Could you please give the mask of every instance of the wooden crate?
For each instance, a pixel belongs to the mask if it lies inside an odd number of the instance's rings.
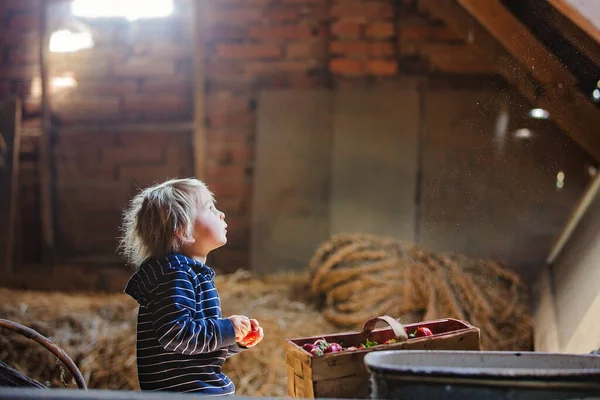
[[[396,320],[388,316],[382,316],[366,322],[362,331],[358,331],[286,340],[286,362],[288,370],[288,395],[297,398],[369,398],[369,374],[363,362],[364,356],[371,351],[394,350],[480,350],[480,336],[479,329],[463,321],[449,318],[410,324],[403,326]],[[343,347],[356,346],[368,340],[382,343],[395,337],[398,343],[380,345],[360,350],[326,354],[322,356],[313,356],[302,348],[304,344],[313,342],[321,337],[328,341],[342,343]],[[410,338],[406,335],[414,331],[419,327],[428,327],[434,336]],[[374,330],[375,326],[381,320],[391,327]]]

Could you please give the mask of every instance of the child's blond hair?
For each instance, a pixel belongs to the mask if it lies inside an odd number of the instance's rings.
[[[214,200],[214,195],[202,181],[194,178],[186,178],[184,179],[174,179],[146,188],[133,198],[123,215],[122,236],[120,246],[120,250],[129,263],[137,267],[148,258],[163,256],[173,252],[178,252],[183,244],[193,242],[194,222],[199,201]]]

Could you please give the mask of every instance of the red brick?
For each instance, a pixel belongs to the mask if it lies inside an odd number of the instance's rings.
[[[394,45],[390,42],[377,42],[355,41],[332,41],[330,44],[330,49],[333,54],[336,54],[352,56],[363,56],[361,57],[374,56],[378,57],[385,56],[389,56],[394,54]]]
[[[83,214],[83,211],[116,211],[117,218],[119,216],[123,206],[127,203],[131,195],[131,185],[111,180],[84,180],[77,182],[65,182],[57,185],[56,188],[58,203],[57,204],[61,209],[61,215],[66,212],[65,216],[70,215]],[[119,227],[117,223],[113,228]],[[86,230],[82,230],[80,235]]]
[[[131,182],[142,188],[150,186],[156,183],[162,182],[170,179],[183,177],[181,166],[176,164],[164,164],[162,165],[125,165],[118,167],[117,176],[119,181],[124,182]]]
[[[2,0],[0,8],[1,9],[12,11],[22,11],[33,12],[38,9],[39,1],[35,0]]]
[[[223,91],[219,91],[217,92],[213,92],[208,95],[206,101],[206,108],[208,113],[221,114],[249,111],[249,98],[246,96],[234,96],[231,92]]]
[[[216,56],[225,59],[248,59],[271,58],[281,57],[281,46],[273,44],[220,44],[216,46]]]
[[[348,76],[363,76],[365,73],[365,66],[363,61],[350,59],[331,59],[329,66],[330,70],[335,74],[343,75]]]
[[[134,96],[128,96],[124,98],[124,106],[126,110],[131,111],[158,112],[156,113],[175,112],[182,109],[189,108],[188,99],[180,96],[171,95],[157,96],[136,95]]]
[[[163,148],[176,146],[177,147],[187,147],[191,146],[191,132],[167,132],[122,132],[117,134],[117,142],[120,146],[127,147],[132,147],[139,146],[140,143],[144,143]]]
[[[66,184],[76,182],[82,182],[88,180],[96,180],[103,181],[116,180],[116,170],[113,165],[97,164],[93,165],[70,162],[62,163],[59,162],[54,165],[56,184]]]
[[[286,46],[286,57],[293,59],[300,59],[309,58],[315,55],[313,49],[314,46],[309,43],[291,43]]]
[[[247,128],[249,129],[231,128],[217,128],[211,127],[207,128],[206,132],[207,140],[213,145],[228,143],[233,146],[243,146],[249,144],[249,137],[251,137],[253,125]]]
[[[220,129],[225,128],[241,127],[254,126],[255,122],[255,115],[250,112],[242,112],[244,113],[226,114],[213,114],[209,115],[210,128]]]
[[[367,72],[373,75],[384,76],[391,76],[395,75],[398,71],[398,66],[396,60],[369,60],[366,67]]]
[[[249,34],[251,38],[266,40],[293,39],[305,39],[311,37],[311,27],[307,25],[292,25],[290,26],[254,26],[250,28]]]
[[[35,13],[22,13],[14,15],[10,20],[9,23],[9,30],[26,31],[39,31],[41,24],[41,20],[39,16]]]
[[[237,39],[243,39],[248,37],[248,28],[244,26],[220,25],[214,25],[206,28],[206,39],[205,41],[208,45],[216,40]]]
[[[3,79],[12,79],[25,80],[32,79],[40,75],[40,65],[20,65],[16,66],[12,66],[8,66],[0,67],[0,76]]]
[[[38,63],[40,58],[39,49],[33,48],[29,49],[19,48],[14,49],[10,49],[8,56],[8,64],[31,64]]]
[[[256,6],[260,6],[264,7],[272,3],[272,0],[218,0],[218,5],[224,8],[238,8],[241,6],[249,6],[247,5]]]
[[[154,59],[159,59],[164,58],[173,60],[188,59],[193,59],[194,55],[193,47],[184,43],[177,44],[168,42],[155,42],[151,43],[146,43],[136,44],[133,49],[133,53],[135,57],[138,57]]]
[[[119,147],[114,147],[101,149],[101,154],[100,159],[103,164],[108,165],[115,165],[139,163],[155,163],[159,164],[163,162],[164,152],[164,148],[153,143],[146,143],[140,142],[137,146]]]
[[[68,75],[75,76],[77,80],[83,80],[89,78],[101,78],[109,76],[109,61],[99,59],[91,59],[87,61],[79,63],[49,63],[49,76],[63,76]]]
[[[363,25],[359,23],[353,22],[337,22],[331,25],[331,33],[336,36],[343,38],[359,38],[361,34],[362,27]]]
[[[400,26],[399,29],[398,36],[403,39],[421,40],[450,41],[461,40],[460,36],[452,30],[444,26],[416,25],[410,25],[406,26]]]
[[[369,55],[373,57],[384,57],[393,56],[395,52],[394,43],[390,42],[373,42],[369,44]]]
[[[395,33],[395,28],[393,23],[389,22],[376,22],[369,24],[366,28],[365,35],[369,38],[383,39],[390,38],[394,37]]]
[[[207,153],[210,159],[211,156],[219,160],[221,165],[240,164],[252,158],[254,148],[246,144],[239,144],[222,142],[220,143],[210,143],[207,149]]]
[[[332,16],[347,19],[351,19],[359,21],[364,21],[374,19],[388,19],[393,17],[393,9],[390,1],[381,1],[379,2],[364,2],[360,3],[356,2],[340,2],[333,5],[331,10]]]
[[[342,55],[367,56],[369,55],[369,43],[365,41],[343,41],[335,40],[330,43],[330,51],[334,54]]]
[[[217,181],[213,182],[209,182],[210,187],[214,194],[218,202],[220,197],[237,196],[243,195],[245,192],[245,188],[238,183],[234,182],[232,183],[228,182]]]
[[[263,18],[263,9],[256,7],[234,8],[236,9],[224,8],[218,8],[214,2],[211,6],[207,7],[207,11],[204,20],[209,26],[211,25],[223,23],[228,24],[245,24],[253,22],[260,22]]]
[[[24,100],[23,116],[25,117],[32,116],[38,116],[41,112],[41,107],[42,107],[40,98],[35,98],[29,97]]]
[[[120,113],[120,99],[115,96],[110,96],[82,97],[78,96],[65,98],[52,102],[51,107],[58,117],[66,121],[83,121],[113,119],[117,118]]]
[[[68,131],[59,130],[60,131],[54,136],[55,148],[60,148],[67,149],[71,148],[78,149],[83,149],[87,148],[92,149],[96,149],[102,147],[111,147],[115,145],[116,136],[114,133],[106,132],[97,133]]]
[[[112,70],[115,76],[120,77],[146,77],[167,76],[171,76],[175,75],[175,64],[172,60],[156,58],[134,58],[126,62],[112,65]]]
[[[235,165],[214,165],[207,168],[207,179],[210,181],[229,181],[246,182],[248,179],[245,172],[245,167],[239,163]]]
[[[288,87],[291,89],[299,89],[303,90],[321,88],[329,88],[329,83],[325,77],[321,76],[309,76],[305,73],[300,73],[298,74],[290,74],[288,78]]]
[[[265,20],[275,22],[284,22],[295,21],[299,20],[301,16],[298,8],[294,7],[287,7],[285,8],[272,8],[265,11],[265,17],[264,15]]]
[[[161,95],[166,95],[170,94],[184,97],[192,95],[194,90],[194,83],[192,77],[182,76],[178,76],[175,77],[148,78],[144,79],[140,87],[140,93],[154,94]]]
[[[291,72],[305,71],[314,66],[314,62],[308,60],[304,61],[288,61],[266,62],[255,61],[245,63],[245,72],[247,76],[253,77]]]
[[[206,62],[205,71],[206,75],[211,79],[217,79],[238,78],[242,75],[243,71],[243,64],[236,60],[231,60],[211,59]]]
[[[130,95],[136,93],[138,89],[137,81],[133,79],[115,79],[93,80],[87,79],[77,83],[77,87],[73,91],[81,95],[85,94],[94,95]]]

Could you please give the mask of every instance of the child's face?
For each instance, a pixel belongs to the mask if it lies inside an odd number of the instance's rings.
[[[195,242],[190,245],[195,255],[206,256],[211,251],[222,246],[227,242],[226,233],[227,224],[225,222],[225,214],[217,209],[213,201],[210,196],[200,195],[197,204],[197,214],[194,223],[194,236]]]

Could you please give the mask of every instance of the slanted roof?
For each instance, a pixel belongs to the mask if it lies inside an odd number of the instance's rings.
[[[485,60],[495,67],[502,76],[515,87],[536,106],[547,109],[559,127],[594,158],[600,161],[600,109],[594,104],[589,86],[593,83],[595,69],[598,60],[591,60],[581,51],[577,52],[587,63],[585,69],[564,54],[559,58],[560,50],[547,45],[553,41],[534,31],[535,24],[523,16],[541,13],[512,6],[518,1],[506,0],[449,0],[441,2],[437,0],[418,0],[419,7],[442,21],[449,27],[453,29],[468,43],[475,47]],[[555,8],[553,14],[563,20],[563,26],[571,25],[572,33],[577,32],[581,42],[577,46],[587,48],[590,53],[599,42],[586,31],[578,27],[586,21],[564,23],[574,17],[563,14]],[[586,29],[597,29],[594,25],[588,22]],[[569,0],[569,3],[584,3],[584,1]],[[565,49],[576,45],[570,44],[561,48]],[[583,37],[589,38],[584,42]]]

